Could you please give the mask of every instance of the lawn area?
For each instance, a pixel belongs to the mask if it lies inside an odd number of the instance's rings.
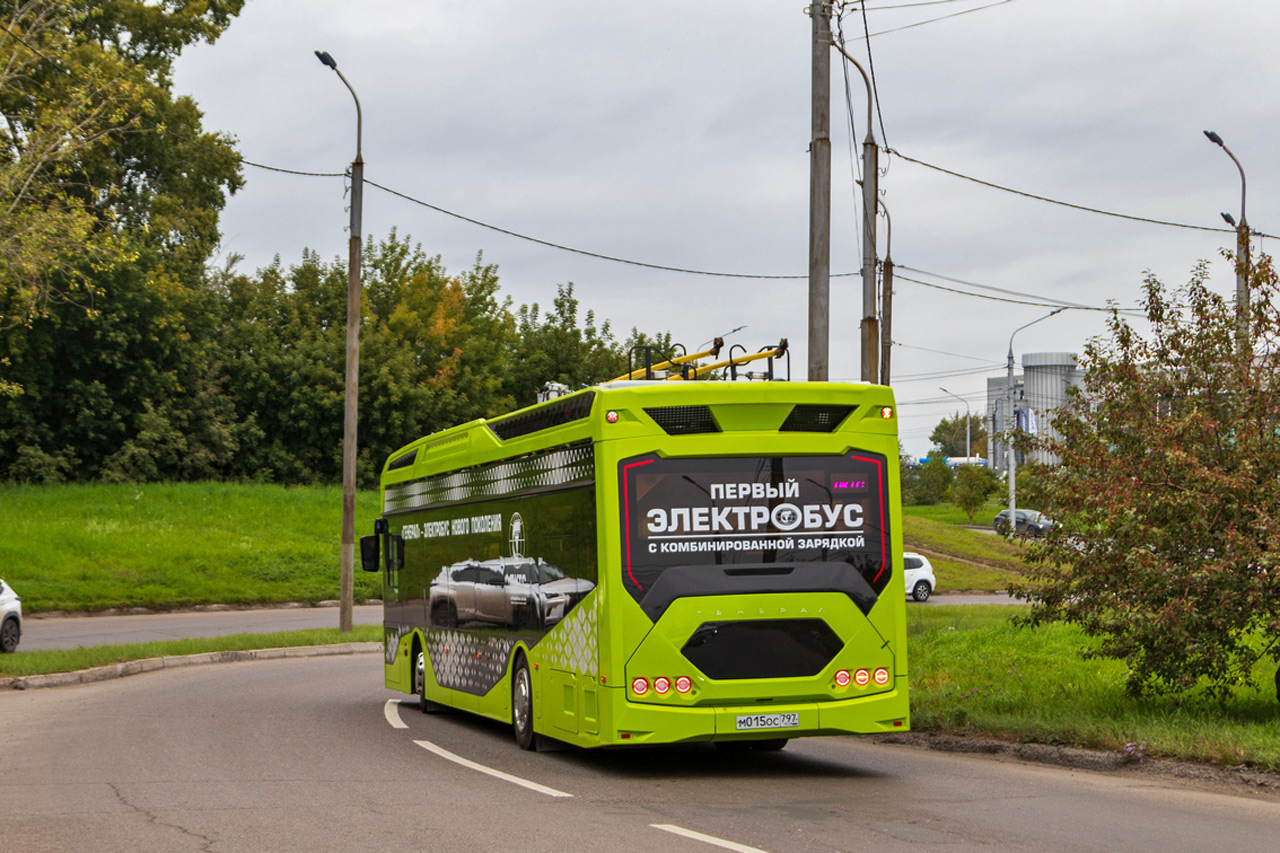
[[[313,602],[338,598],[340,568],[341,488],[215,483],[191,484],[0,486],[0,574],[20,592],[25,613],[55,610],[90,611],[119,607],[167,608],[216,603]],[[370,532],[377,509],[376,492],[357,495],[356,534]],[[380,575],[366,575],[356,567],[355,600],[381,597]]]
[[[1241,687],[1223,703],[1199,697],[1130,699],[1124,692],[1125,668],[1119,661],[1081,659],[1080,651],[1092,644],[1077,628],[1058,624],[1029,630],[1011,625],[1011,607],[944,606],[907,608],[912,701],[912,726],[914,730],[979,735],[1205,762],[1228,766],[1245,764],[1261,770],[1280,773],[1280,707],[1271,684],[1277,661],[1263,661],[1256,670],[1256,687]]]
[[[935,570],[939,592],[958,591],[1004,591],[1012,581],[1021,580],[1027,543],[1018,541],[1012,542],[984,531],[971,529],[966,515],[956,507],[948,504],[903,506],[903,533],[905,550],[920,552],[929,558]],[[974,524],[987,524],[1000,507],[993,504],[975,516]]]

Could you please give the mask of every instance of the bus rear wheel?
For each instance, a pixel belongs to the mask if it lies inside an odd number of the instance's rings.
[[[425,675],[425,654],[420,649],[417,653],[413,676],[414,682],[414,692],[419,697],[420,709],[424,714],[433,714],[440,713],[446,709],[437,703],[426,698]]]
[[[513,700],[513,727],[517,744],[522,750],[536,751],[536,739],[533,727],[533,694],[530,674],[526,658],[519,656],[516,662],[512,680]]]

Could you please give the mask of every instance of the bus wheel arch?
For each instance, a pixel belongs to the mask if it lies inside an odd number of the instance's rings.
[[[413,689],[419,700],[420,710],[425,714],[435,714],[443,711],[445,707],[426,698],[426,655],[419,635],[415,634],[412,646],[410,661],[412,668],[412,681]]]
[[[537,740],[534,730],[534,699],[531,674],[526,655],[522,652],[518,652],[515,657],[512,674],[512,718],[515,737],[518,746],[524,750],[535,751],[537,747]]]

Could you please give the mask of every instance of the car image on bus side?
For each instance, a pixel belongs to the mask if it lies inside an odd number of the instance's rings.
[[[567,612],[594,587],[589,581],[565,577],[557,568],[539,560],[498,558],[486,561],[466,560],[444,567],[429,588],[429,608],[433,624],[440,627],[455,627],[469,623],[485,623],[517,628],[548,627],[560,621]]]

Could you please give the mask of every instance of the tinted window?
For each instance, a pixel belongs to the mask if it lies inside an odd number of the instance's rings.
[[[877,454],[856,451],[836,456],[698,458],[668,459],[652,455],[623,460],[619,465],[623,538],[622,581],[629,592],[639,603],[668,568],[679,567],[822,563],[845,566],[862,577],[876,594],[885,588],[891,576],[886,458]]]

